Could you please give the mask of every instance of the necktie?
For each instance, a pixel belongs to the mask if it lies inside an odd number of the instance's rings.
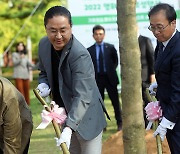
[[[161,58],[161,54],[162,56],[164,46],[162,42],[160,44],[159,42],[159,47],[156,61],[159,61]]]
[[[103,59],[103,53],[102,52],[101,45],[99,45],[99,73],[104,73],[103,62],[104,64]]]
[[[160,43],[159,44],[158,56],[160,56],[163,52],[163,50],[164,46],[162,42]]]

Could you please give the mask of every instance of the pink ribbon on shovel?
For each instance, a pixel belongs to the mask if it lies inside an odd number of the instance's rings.
[[[162,117],[162,110],[160,104],[159,106],[159,101],[154,101],[156,102],[152,102],[148,103],[146,107],[145,106],[146,115],[147,113],[146,117],[149,122],[146,128],[146,130],[149,130],[151,127],[153,122],[161,117]]]
[[[52,120],[54,120],[60,125],[62,125],[65,121],[67,117],[66,114],[65,109],[62,107],[60,107],[56,104],[55,103],[53,100],[51,103],[53,105],[53,109],[52,107],[51,112],[45,111],[47,110],[42,110],[41,116],[42,120],[42,121],[38,127],[35,129],[45,129],[49,124]],[[46,105],[43,106],[46,107]]]

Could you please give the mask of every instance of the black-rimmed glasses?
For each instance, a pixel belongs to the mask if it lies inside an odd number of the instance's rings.
[[[148,28],[150,31],[155,32],[157,30],[159,32],[163,31],[163,30],[169,26],[169,24],[165,26],[161,25],[155,26],[151,26],[151,24]]]
[[[69,29],[68,28],[64,28],[59,30],[52,28],[47,28],[47,29],[51,35],[56,36],[57,36],[59,32],[61,36],[64,36],[68,34],[69,33]]]

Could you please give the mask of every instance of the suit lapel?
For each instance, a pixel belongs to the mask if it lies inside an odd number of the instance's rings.
[[[156,74],[157,74],[163,61],[164,61],[169,54],[173,52],[173,50],[171,50],[173,46],[174,46],[176,41],[179,37],[179,32],[176,32],[175,34],[171,39],[165,48],[159,60],[157,62],[157,55],[156,56],[155,69]],[[157,47],[156,49],[156,54],[157,54]]]
[[[108,57],[108,44],[104,43],[104,57],[105,61],[104,59],[106,69],[107,67],[106,63],[108,62],[106,59],[106,57]],[[109,58],[107,58],[107,59],[108,59]]]
[[[72,35],[72,38],[69,42],[64,48],[62,52],[59,64],[58,73],[59,71],[59,77],[62,79],[63,79],[61,69],[61,65],[62,67],[63,62],[67,56],[70,51],[72,46],[73,40],[74,39]],[[62,90],[63,80],[60,80],[59,81],[60,93]]]
[[[64,48],[62,52],[59,64],[59,68],[60,68],[66,56],[67,56],[71,49],[73,41],[73,39],[75,39],[72,34],[72,37],[68,43]]]
[[[68,54],[70,50],[71,49],[64,49],[62,52],[59,64],[59,69],[61,67],[63,62],[65,58]]]
[[[95,71],[97,71],[97,56],[95,43],[92,47],[92,51],[91,54],[94,65]]]

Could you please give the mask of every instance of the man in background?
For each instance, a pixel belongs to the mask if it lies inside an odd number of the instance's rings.
[[[141,70],[142,86],[142,90],[143,106],[144,106],[143,109],[149,102],[149,101],[146,94],[146,88],[148,88],[151,83],[155,81],[154,68],[154,51],[151,40],[147,37],[140,35],[139,35],[138,39],[140,51],[141,53]],[[144,112],[145,127],[147,126],[148,122]]]
[[[94,65],[95,71],[95,75],[97,84],[100,92],[103,99],[104,101],[104,92],[106,87],[107,92],[112,103],[114,109],[117,126],[117,130],[120,131],[122,128],[122,124],[121,111],[118,93],[117,86],[119,82],[118,77],[116,71],[116,69],[118,65],[118,58],[117,51],[114,46],[114,45],[107,43],[106,43],[103,41],[105,36],[105,29],[101,25],[97,25],[93,27],[93,38],[95,39],[96,43],[90,47],[89,46],[88,50],[90,54]]]

